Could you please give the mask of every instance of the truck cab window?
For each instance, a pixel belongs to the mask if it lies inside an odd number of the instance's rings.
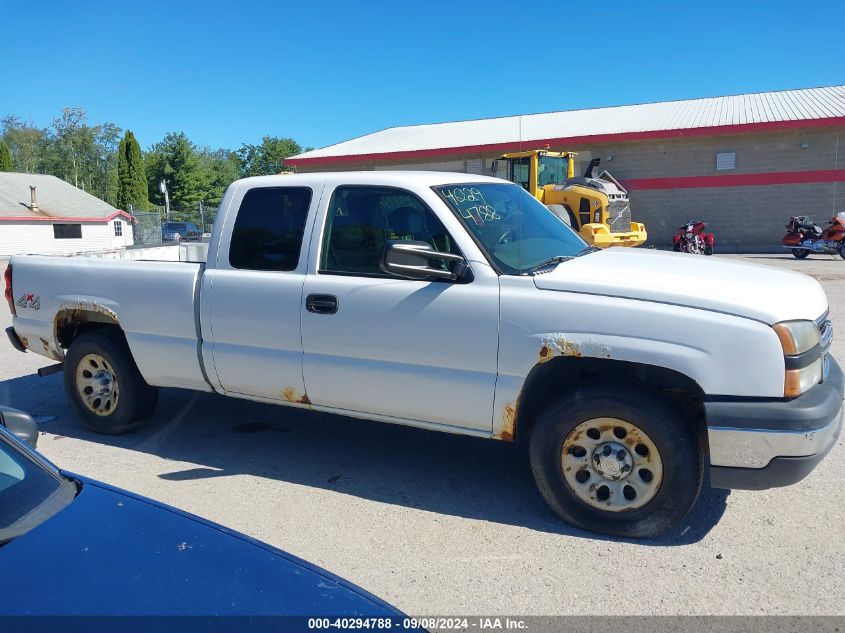
[[[511,171],[510,178],[511,181],[522,186],[525,190],[529,190],[530,184],[530,157],[525,157],[523,158],[510,159],[510,167]]]
[[[538,186],[543,187],[550,184],[559,184],[567,181],[567,159],[562,157],[548,156],[542,155],[538,160]]]
[[[319,272],[360,274],[385,276],[379,265],[382,249],[386,240],[410,240],[428,242],[435,250],[458,253],[452,240],[439,220],[422,201],[408,192],[396,189],[372,187],[339,187],[333,195],[327,216]]]
[[[298,265],[305,226],[312,194],[311,189],[306,187],[253,188],[246,193],[239,209],[233,230],[229,251],[229,261],[233,268],[272,271],[293,271]]]

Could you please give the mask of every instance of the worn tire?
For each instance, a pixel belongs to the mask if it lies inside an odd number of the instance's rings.
[[[704,254],[707,256],[712,256],[714,251],[714,247],[712,246],[705,246]]]
[[[114,435],[127,433],[136,429],[152,416],[156,408],[158,390],[145,382],[135,363],[122,332],[116,328],[109,327],[92,330],[83,334],[73,341],[65,357],[63,373],[65,392],[74,410],[86,427],[94,432]],[[119,396],[113,409],[102,415],[98,415],[87,406],[78,386],[77,371],[81,369],[83,359],[92,354],[100,356],[107,361],[114,375],[114,382],[119,386]]]
[[[805,259],[810,253],[809,249],[794,248],[790,250],[796,259]]]
[[[699,494],[703,477],[703,459],[693,426],[682,418],[676,410],[657,395],[605,385],[597,385],[584,388],[560,398],[545,409],[537,420],[530,437],[530,462],[537,486],[550,507],[568,523],[585,530],[630,538],[647,538],[656,536],[676,525],[692,508]],[[652,499],[639,508],[614,512],[593,507],[576,495],[565,480],[562,461],[563,443],[576,426],[595,418],[617,418],[635,426],[648,436],[659,451],[663,469],[662,481]]]

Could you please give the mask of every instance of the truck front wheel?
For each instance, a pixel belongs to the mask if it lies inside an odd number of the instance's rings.
[[[591,531],[626,537],[644,538],[653,537],[676,525],[692,508],[700,491],[703,474],[703,460],[693,427],[659,397],[634,391],[624,391],[608,386],[587,387],[564,397],[549,406],[539,417],[532,432],[530,444],[531,467],[539,490],[553,510],[571,525]]]
[[[63,371],[65,391],[72,406],[86,427],[94,432],[108,434],[122,434],[134,430],[153,414],[157,401],[157,389],[147,384],[141,375],[132,357],[122,332],[114,328],[103,328],[84,333],[72,343],[65,358]]]

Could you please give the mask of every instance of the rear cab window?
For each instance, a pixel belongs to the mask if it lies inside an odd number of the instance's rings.
[[[229,248],[229,264],[236,269],[271,271],[293,271],[298,265],[302,249],[303,237],[313,191],[308,187],[258,187],[248,191],[244,196],[236,217]]]

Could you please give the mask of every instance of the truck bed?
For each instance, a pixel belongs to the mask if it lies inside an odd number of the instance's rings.
[[[34,352],[59,361],[64,357],[61,341],[63,330],[93,322],[120,324],[141,374],[149,384],[210,391],[200,362],[198,308],[199,281],[205,264],[180,261],[142,261],[81,257],[35,256],[12,256],[10,264],[13,270],[13,297],[16,303],[15,330],[26,347]]]

